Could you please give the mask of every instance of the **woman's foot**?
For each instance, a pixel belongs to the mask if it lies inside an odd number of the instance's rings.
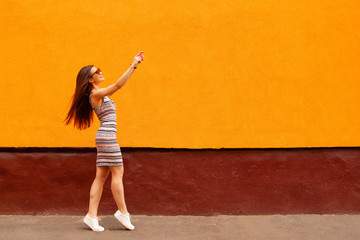
[[[132,230],[133,230],[136,228],[131,224],[130,219],[130,215],[129,213],[125,214],[123,214],[118,210],[114,215],[117,220],[124,225],[127,229]]]
[[[86,217],[85,217],[83,222],[90,227],[93,231],[100,232],[104,231],[104,228],[103,227],[99,225],[98,219],[97,217],[93,218],[91,218],[87,213]]]

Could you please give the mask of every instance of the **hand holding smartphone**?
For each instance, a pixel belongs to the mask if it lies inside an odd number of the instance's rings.
[[[143,56],[144,51],[139,51],[141,52],[137,53],[135,58],[139,61],[137,62],[140,63],[144,60],[144,54]]]

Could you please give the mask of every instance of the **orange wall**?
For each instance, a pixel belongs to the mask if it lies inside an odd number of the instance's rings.
[[[125,87],[113,96],[118,108],[118,140],[122,147],[241,148],[360,146],[360,70],[359,66],[360,60],[360,5],[358,1],[275,1],[252,0],[240,1],[228,0],[124,1],[10,1],[0,0],[2,10],[0,14],[1,90],[1,147],[93,147],[95,133],[99,125],[98,119],[89,130],[81,132],[63,124],[75,86],[75,80],[78,70],[85,65],[93,64],[102,68],[106,79],[104,86],[114,82],[129,66],[135,53],[144,49],[146,58]]]

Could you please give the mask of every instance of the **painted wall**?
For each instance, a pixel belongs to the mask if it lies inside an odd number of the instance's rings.
[[[91,63],[102,68],[106,80],[104,87],[114,82],[129,66],[135,53],[144,49],[146,58],[125,87],[112,97],[117,104],[119,144],[126,147],[219,148],[309,147],[360,146],[360,100],[359,96],[360,64],[360,3],[354,0],[316,1],[276,1],[250,0],[242,1],[226,0],[220,1],[204,0],[146,1],[142,0],[122,1],[80,1],[0,0],[2,10],[0,14],[1,114],[0,147],[95,147],[94,136],[99,124],[97,120],[90,129],[80,132],[63,124],[75,86],[75,78],[80,68]]]
[[[241,215],[296,214],[360,214],[360,148],[293,149],[211,150],[143,149],[123,148],[124,164],[124,185],[127,207],[132,214],[151,215],[216,215],[227,214]],[[80,152],[76,149],[67,153],[60,149],[52,152],[17,151],[9,152],[0,151],[0,214],[59,214],[82,215],[88,210],[89,191],[95,172],[96,152]],[[99,215],[112,214],[117,209],[111,193],[110,176],[105,185],[99,208]]]

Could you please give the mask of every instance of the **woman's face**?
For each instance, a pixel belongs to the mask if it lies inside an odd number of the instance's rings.
[[[90,69],[91,74],[89,75],[93,76],[89,79],[89,82],[96,84],[100,84],[99,83],[105,80],[105,78],[104,78],[100,69],[95,67],[92,67],[91,71]]]

